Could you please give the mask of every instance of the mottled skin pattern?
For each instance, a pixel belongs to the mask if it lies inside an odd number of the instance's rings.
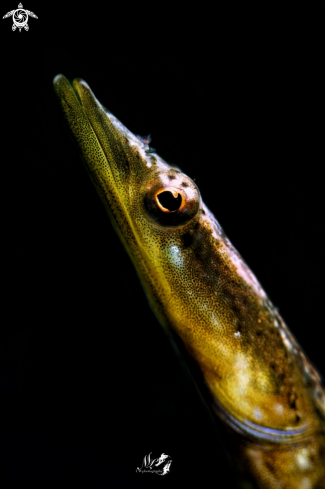
[[[136,268],[152,308],[174,344],[178,345],[200,389],[213,412],[222,422],[226,446],[244,488],[325,489],[325,394],[318,375],[291,334],[254,276],[227,238],[214,217],[202,201],[195,183],[178,169],[167,164],[155,154],[151,154],[145,144],[131,133],[97,101],[87,84],[81,80],[75,80],[72,87],[64,76],[58,75],[54,80],[54,87],[87,169],[110,217],[112,223]],[[182,206],[175,212],[161,206],[157,195],[166,189],[182,198]]]

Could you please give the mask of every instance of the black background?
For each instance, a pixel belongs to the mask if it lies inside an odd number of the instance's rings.
[[[36,3],[23,3],[39,17],[29,20],[29,32],[11,32],[12,19],[1,20],[2,65],[1,86],[2,302],[0,355],[1,367],[0,480],[3,488],[122,487],[149,487],[185,484],[221,487],[235,487],[214,423],[151,311],[131,263],[114,232],[71,141],[52,88],[52,77],[61,72],[70,79],[85,78],[99,100],[135,134],[152,135],[152,144],[166,160],[178,164],[199,186],[203,199],[254,272],[314,364],[325,374],[323,347],[324,239],[323,214],[323,112],[320,83],[321,54],[316,31],[303,16],[298,20],[290,13],[276,12],[268,27],[263,12],[218,12],[184,9],[178,17],[172,8],[129,9],[125,3],[115,12],[110,4],[90,6]],[[165,452],[173,458],[172,471],[165,479],[134,472],[149,451],[154,458]],[[18,6],[8,0],[2,3],[2,15]]]

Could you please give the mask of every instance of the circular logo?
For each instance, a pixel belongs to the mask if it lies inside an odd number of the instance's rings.
[[[13,15],[13,21],[16,27],[20,28],[25,27],[28,21],[28,16],[27,12],[23,9],[16,9]]]

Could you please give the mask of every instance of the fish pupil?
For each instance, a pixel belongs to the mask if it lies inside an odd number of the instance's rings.
[[[174,196],[170,191],[162,191],[157,197],[161,206],[171,212],[175,212],[176,211],[180,208],[182,201],[182,196],[178,193],[176,199]]]

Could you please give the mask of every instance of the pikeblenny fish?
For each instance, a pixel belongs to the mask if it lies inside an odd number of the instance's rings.
[[[133,262],[153,311],[173,343],[177,346],[206,402],[222,431],[226,448],[243,488],[325,489],[325,393],[320,378],[254,275],[229,241],[214,216],[203,202],[197,184],[177,167],[168,164],[149,148],[148,140],[134,135],[98,101],[85,81],[76,78],[71,85],[62,74],[54,78],[54,88],[91,179],[106,209],[114,228]]]

